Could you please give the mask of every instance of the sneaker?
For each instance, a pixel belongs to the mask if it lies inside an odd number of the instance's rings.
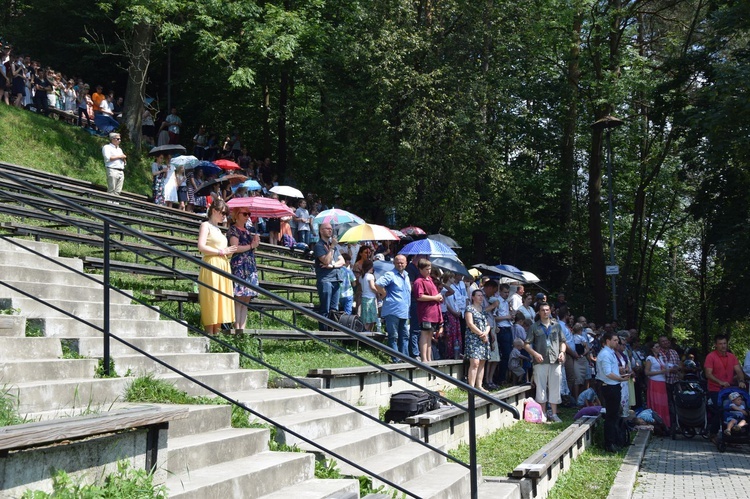
[[[553,414],[550,408],[546,412],[547,419],[548,421],[552,420]]]
[[[560,417],[556,414],[552,414],[549,420],[555,423],[561,423],[562,421]]]

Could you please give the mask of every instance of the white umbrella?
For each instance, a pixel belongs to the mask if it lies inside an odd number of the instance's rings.
[[[522,274],[527,283],[537,283],[541,281],[541,279],[539,278],[534,274],[530,272],[526,271],[522,271]]]
[[[191,155],[184,155],[180,156],[171,159],[171,164],[175,166],[182,166],[186,169],[192,169],[196,167],[201,161],[196,157]]]
[[[280,186],[275,186],[270,189],[270,192],[283,196],[297,198],[305,198],[301,191],[293,187],[289,186],[279,185]]]

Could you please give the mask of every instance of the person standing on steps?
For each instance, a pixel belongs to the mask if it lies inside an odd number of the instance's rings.
[[[121,142],[121,137],[119,133],[114,132],[109,134],[110,143],[103,146],[102,150],[107,176],[107,193],[119,196],[123,188],[124,176],[124,171],[127,156],[125,155],[120,146]]]

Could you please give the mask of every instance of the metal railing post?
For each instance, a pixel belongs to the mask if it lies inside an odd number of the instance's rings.
[[[469,464],[470,470],[471,492],[471,499],[478,499],[478,472],[477,453],[476,430],[475,407],[475,397],[473,393],[468,392],[468,408],[469,430],[469,444],[470,460]]]
[[[103,354],[104,372],[107,377],[111,376],[110,369],[110,226],[106,219],[104,222],[104,232],[103,236],[104,250],[103,277],[103,288],[104,292],[103,301]]]

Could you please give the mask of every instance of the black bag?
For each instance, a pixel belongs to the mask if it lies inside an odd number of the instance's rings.
[[[439,403],[437,397],[420,390],[407,390],[392,395],[390,401],[390,407],[384,416],[384,420],[388,422],[392,421],[398,423],[402,422],[409,417],[439,408]]]
[[[338,323],[345,327],[353,330],[356,332],[361,332],[365,331],[364,323],[361,320],[359,316],[351,314],[346,314],[340,311],[331,310],[328,315],[329,319]],[[334,329],[322,323],[319,323],[319,330],[324,331],[332,331]]]

